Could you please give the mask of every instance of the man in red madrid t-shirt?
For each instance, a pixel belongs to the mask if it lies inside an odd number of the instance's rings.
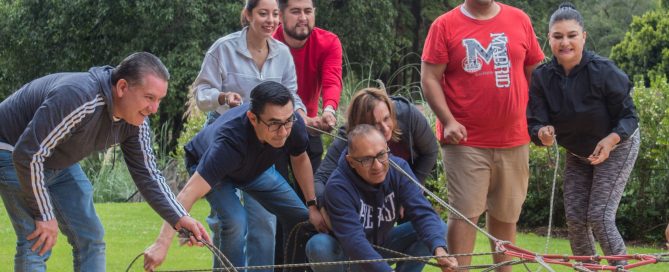
[[[442,15],[433,22],[426,39],[422,56],[421,81],[426,99],[438,118],[437,135],[442,147],[445,168],[447,175],[449,202],[465,216],[474,222],[485,212],[488,229],[492,235],[500,239],[514,242],[516,225],[526,194],[529,175],[529,139],[525,115],[528,98],[528,83],[532,72],[544,58],[528,16],[519,9],[490,0],[465,0],[463,4]],[[449,215],[448,251],[453,254],[473,252],[476,230],[456,215]],[[472,257],[462,257],[457,259],[460,265],[469,265]],[[494,261],[499,262],[508,259],[501,255],[494,255]],[[505,267],[504,271],[511,271],[511,267]]]
[[[342,88],[342,48],[339,38],[331,32],[315,27],[315,8],[312,0],[279,0],[279,5],[281,24],[272,36],[289,47],[294,60],[298,84],[297,92],[307,108],[307,116],[303,116],[307,125],[328,131],[335,127],[336,123],[335,115],[338,105]],[[307,151],[311,160],[314,173],[320,164],[323,149],[320,134],[310,130],[310,143]],[[277,168],[287,179],[287,174],[281,168],[288,168],[277,164]],[[322,113],[319,118],[319,100],[322,96]]]

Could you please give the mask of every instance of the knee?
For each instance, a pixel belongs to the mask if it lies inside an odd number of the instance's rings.
[[[249,215],[248,222],[249,228],[256,230],[261,231],[268,233],[275,233],[276,231],[277,217],[272,214],[267,212],[262,216],[253,215],[253,216]]]
[[[341,250],[338,245],[338,242],[331,235],[325,234],[320,233],[315,235],[311,238],[307,242],[305,250],[308,257],[310,261],[324,261],[331,260],[335,259],[335,256],[341,254]]]
[[[568,230],[571,234],[578,233],[583,233],[587,232],[588,228],[588,222],[585,220],[575,220],[567,219],[566,223],[567,225]]]
[[[590,220],[589,219],[588,224],[593,230],[603,229],[609,226],[615,226],[615,221],[613,220],[600,219],[596,220]]]
[[[32,251],[31,249],[32,243],[19,243],[16,248],[17,250],[15,257],[15,271],[46,271],[46,262],[49,258],[51,254],[51,250],[49,250],[43,255],[41,256],[37,253],[40,251]]]
[[[218,232],[229,237],[244,237],[246,234],[248,226],[248,222],[245,213],[240,213],[238,214],[231,215],[224,218],[218,218],[219,222],[218,227]],[[217,231],[213,229],[213,227],[212,230]]]
[[[70,241],[72,245],[76,249],[91,248],[95,248],[99,250],[104,251],[105,245],[104,238],[105,232],[103,227],[101,224],[91,223],[85,228],[81,229],[71,228],[74,235],[74,241]]]

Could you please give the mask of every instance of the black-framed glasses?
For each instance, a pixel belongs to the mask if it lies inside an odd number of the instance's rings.
[[[270,132],[275,132],[279,131],[282,126],[286,129],[291,129],[294,123],[297,119],[297,117],[294,113],[287,121],[283,122],[278,121],[274,121],[266,122],[261,119],[260,116],[256,115],[258,120],[267,126]]]
[[[351,157],[353,160],[359,163],[364,167],[368,168],[372,166],[375,159],[376,160],[380,163],[383,164],[387,162],[389,158],[390,150],[389,148],[386,148],[386,150],[379,153],[375,156],[368,156],[360,158]]]

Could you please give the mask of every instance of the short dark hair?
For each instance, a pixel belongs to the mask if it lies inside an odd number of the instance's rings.
[[[278,0],[278,6],[280,11],[285,11],[283,10],[287,7],[288,3],[291,0]],[[312,8],[313,6],[315,9],[316,1],[317,0],[311,0],[312,4]]]
[[[358,125],[357,125],[347,133],[347,143],[349,151],[353,149],[353,143],[354,139],[360,136],[369,135],[375,133],[379,135],[385,142],[385,138],[382,132],[374,126],[369,124],[360,124]]]
[[[550,18],[549,23],[549,28],[553,26],[554,23],[565,20],[574,20],[580,25],[583,30],[584,28],[584,21],[582,16],[573,4],[569,2],[565,2],[559,5],[557,10],[554,11]]]
[[[128,56],[117,66],[113,69],[111,77],[112,85],[116,85],[120,79],[125,79],[131,85],[141,84],[144,76],[148,74],[152,74],[166,81],[169,81],[170,75],[168,70],[158,57],[148,52],[137,52]]]
[[[275,105],[283,106],[290,102],[294,105],[294,99],[292,94],[285,86],[280,83],[272,81],[265,81],[252,89],[250,96],[250,108],[249,110],[257,116],[263,113],[265,107],[267,103]]]

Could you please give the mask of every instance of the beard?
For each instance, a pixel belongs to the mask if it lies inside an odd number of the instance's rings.
[[[287,35],[294,39],[301,41],[303,41],[309,37],[313,29],[313,27],[307,26],[308,31],[305,33],[299,33],[296,31],[295,31],[297,27],[292,28],[292,29],[284,27],[284,31],[285,31]]]

